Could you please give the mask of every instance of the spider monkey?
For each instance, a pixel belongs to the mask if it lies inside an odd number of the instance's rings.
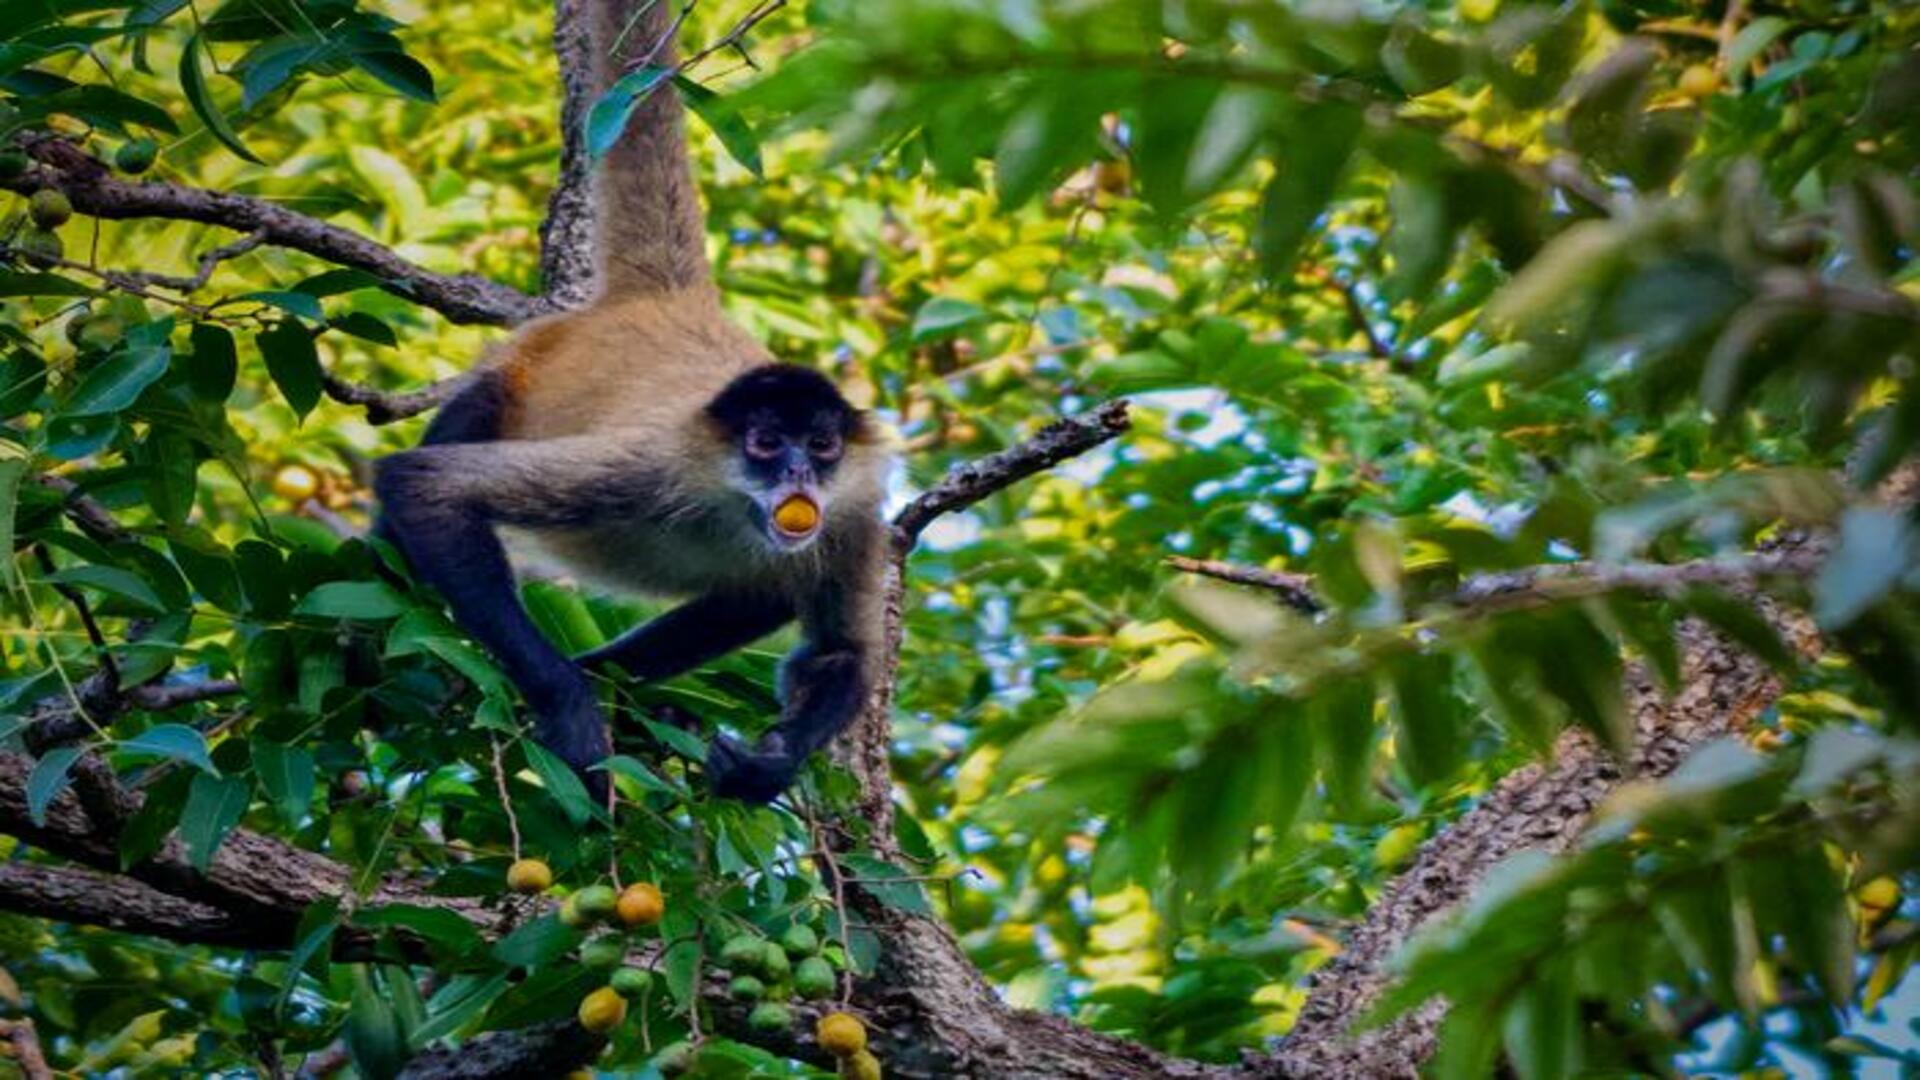
[[[890,451],[880,426],[810,368],[781,362],[725,316],[706,260],[703,222],[684,143],[681,106],[670,89],[649,97],[604,163],[595,198],[598,297],[582,310],[525,324],[466,388],[440,408],[418,447],[380,460],[374,481],[382,512],[379,530],[446,600],[456,621],[497,658],[536,714],[535,737],[604,795],[605,773],[588,770],[612,751],[607,726],[585,668],[612,663],[648,681],[671,678],[798,620],[805,640],[783,664],[780,721],[750,746],[717,735],[705,761],[709,784],[719,795],[765,803],[785,790],[806,758],[847,726],[866,700],[882,621],[878,593],[885,533],[879,512]],[[541,634],[519,601],[502,534],[525,541],[584,580],[613,588],[693,597],[689,601],[588,655],[569,659]],[[671,34],[669,5],[653,2],[628,36],[641,49]],[[596,66],[611,68],[622,29],[608,9],[593,34]],[[617,72],[600,70],[594,81],[604,87]]]

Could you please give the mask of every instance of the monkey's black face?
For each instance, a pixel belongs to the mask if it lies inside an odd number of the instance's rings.
[[[749,496],[756,524],[776,550],[797,550],[817,538],[826,518],[830,483],[860,420],[857,413],[823,375],[795,365],[776,364],[760,367],[735,379],[707,407],[707,412],[737,449],[744,492]]]

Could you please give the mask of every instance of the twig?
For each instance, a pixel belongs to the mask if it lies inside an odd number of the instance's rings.
[[[1315,615],[1324,609],[1312,588],[1312,580],[1309,576],[1264,568],[1248,566],[1215,560],[1203,560],[1180,556],[1168,556],[1166,562],[1171,566],[1182,571],[1233,583],[1271,590],[1288,606],[1304,614]]]
[[[191,294],[205,288],[219,264],[251,252],[268,243],[269,235],[262,231],[255,231],[240,239],[205,252],[198,260],[196,272],[190,277],[175,276],[148,271],[128,271],[124,274],[130,280],[187,294]]]
[[[503,753],[501,745],[497,738],[490,738],[492,746],[492,769],[501,804],[509,825],[513,859],[517,861],[521,858],[522,848],[521,837],[508,788],[503,760]]]
[[[63,477],[49,474],[37,477],[36,484],[61,496],[63,509],[71,520],[91,539],[105,543],[114,543],[131,538],[131,532],[116,520],[108,509],[92,497],[81,493],[77,484]]]
[[[1127,401],[1118,399],[1104,403],[1080,415],[1053,422],[1026,441],[999,453],[955,466],[941,481],[908,504],[893,519],[895,550],[911,550],[923,530],[937,517],[972,505],[1017,482],[1124,434],[1130,424]]]
[[[375,425],[388,424],[432,410],[455,395],[473,380],[470,372],[454,376],[411,391],[383,391],[344,380],[330,373],[322,375],[322,385],[328,397],[340,403],[363,407],[369,422]]]

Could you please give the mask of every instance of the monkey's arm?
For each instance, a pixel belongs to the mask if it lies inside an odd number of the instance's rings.
[[[612,490],[601,478],[621,468],[607,439],[596,437],[426,446],[383,459],[377,467],[376,490],[382,505],[383,531],[396,542],[419,578],[438,589],[448,602],[456,621],[497,658],[536,713],[536,738],[578,771],[610,754],[608,734],[588,677],[541,634],[519,601],[510,565],[494,530],[498,523],[548,528],[592,521]],[[600,774],[583,774],[592,783]]]
[[[752,802],[769,802],[787,788],[809,756],[829,743],[859,715],[871,690],[882,617],[878,607],[881,567],[863,551],[855,556],[800,613],[807,641],[787,658],[782,674],[783,707],[780,721],[749,748],[723,736],[715,738],[706,764],[715,793]]]
[[[615,641],[579,657],[577,662],[588,667],[613,662],[643,680],[663,680],[688,671],[767,635],[794,618],[794,608],[789,600],[776,596],[714,593],[695,599],[627,633]]]

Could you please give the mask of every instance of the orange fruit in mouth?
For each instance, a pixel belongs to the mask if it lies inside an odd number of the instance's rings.
[[[776,509],[773,516],[776,526],[782,531],[791,535],[805,535],[817,528],[820,520],[820,511],[813,501],[803,496],[795,495],[782,502]]]

